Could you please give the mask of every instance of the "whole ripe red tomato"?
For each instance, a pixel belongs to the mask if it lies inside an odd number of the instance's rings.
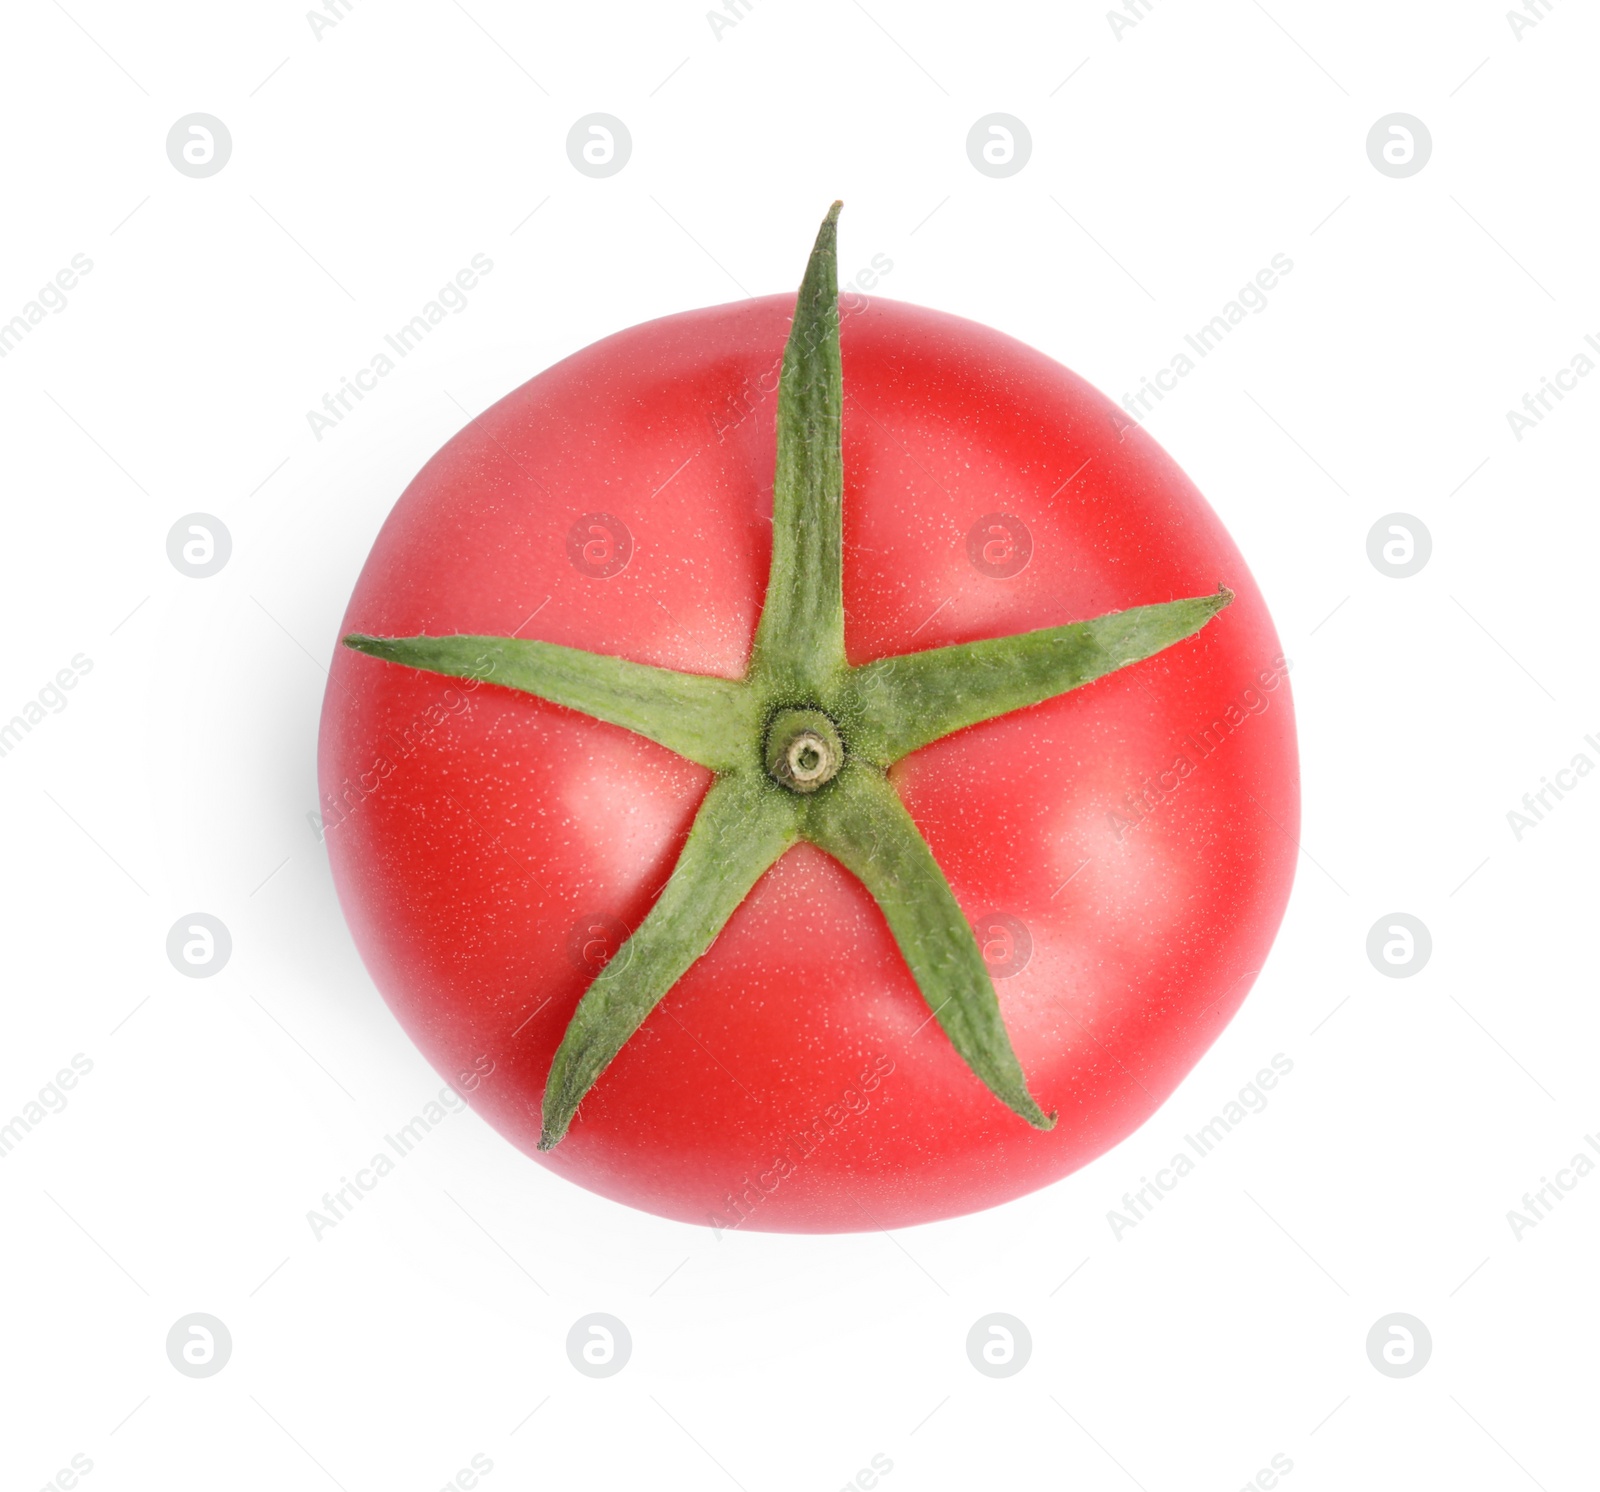
[[[1298,829],[1298,779],[1287,661],[1245,562],[1199,493],[1151,438],[1080,378],[1007,336],[935,311],[854,296],[834,305],[831,213],[798,300],[785,294],[668,317],[601,340],[517,389],[455,436],[413,480],[380,533],[348,608],[321,724],[320,777],[333,877],[360,951],[385,998],[429,1059],[494,1126],[540,1163],[601,1194],[672,1218],[724,1227],[826,1232],[900,1226],[987,1208],[1062,1177],[1125,1137],[1157,1108],[1226,1024],[1261,968],[1289,895]],[[842,581],[844,651],[850,665],[1051,628],[1048,668],[1091,633],[1062,626],[1143,606],[1157,620],[1188,607],[1182,627],[1069,692],[1055,675],[1031,703],[902,753],[874,747],[848,701],[819,723],[803,678],[760,696],[768,762],[731,773],[756,796],[729,800],[695,867],[684,843],[715,779],[692,743],[696,704],[658,712],[657,739],[686,731],[688,754],[518,688],[513,643],[482,659],[498,638],[534,638],[543,693],[575,698],[563,648],[729,681],[750,669],[776,539],[799,557],[826,525],[826,496],[784,498],[776,385],[793,318],[795,374],[789,444],[826,469],[828,397],[837,485],[839,352],[827,394],[824,352],[842,347]],[[592,1037],[655,955],[641,924],[660,925],[673,895],[693,950],[598,1056],[577,1052],[580,997]],[[900,747],[941,731],[1004,672],[996,653],[937,696],[901,699]],[[736,871],[769,810],[824,828],[778,855],[745,895]],[[904,932],[918,905],[941,871],[954,897],[944,924]],[[982,950],[978,987],[935,999],[968,946]],[[869,891],[857,874],[899,833],[912,848]],[[827,819],[857,790],[874,813],[854,839]],[[891,693],[907,680],[886,664],[870,680]],[[754,656],[782,652],[770,623]],[[918,830],[937,868],[915,861]]]

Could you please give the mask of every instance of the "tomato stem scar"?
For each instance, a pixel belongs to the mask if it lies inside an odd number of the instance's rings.
[[[810,709],[789,709],[778,712],[767,730],[766,769],[772,778],[790,791],[801,794],[815,793],[835,777],[845,762],[845,748],[832,721],[821,711]]]

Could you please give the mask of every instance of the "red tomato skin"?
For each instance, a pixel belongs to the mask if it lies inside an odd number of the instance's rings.
[[[1236,599],[1195,638],[1063,697],[939,741],[896,765],[891,775],[970,918],[1019,918],[1033,947],[1024,968],[995,981],[1002,1012],[1033,1094],[1059,1123],[1040,1133],[1000,1105],[963,1064],[930,1016],[871,897],[827,855],[803,844],[783,857],[597,1082],[561,1145],[536,1153],[544,1076],[591,971],[573,951],[639,924],[671,870],[710,774],[632,734],[495,685],[472,686],[336,649],[322,720],[318,767],[333,879],[359,951],[385,999],[431,1063],[506,1137],[543,1165],[613,1200],[695,1224],[811,1233],[899,1227],[992,1207],[1059,1179],[1103,1153],[1150,1117],[1226,1025],[1265,962],[1293,881],[1300,811],[1289,665],[1255,582],[1218,518],[1169,456],[1084,380],[1005,334],[897,301],[843,300],[846,645],[852,662],[1062,623],[1229,586]],[[794,297],[775,296],[668,317],[606,338],[519,387],[450,440],[420,471],[385,522],[358,582],[340,632],[522,635],[692,672],[738,677],[746,668],[770,558],[775,386]],[[1007,579],[981,573],[968,557],[968,530],[993,512],[1020,517],[1033,541],[1027,567]],[[633,541],[625,569],[596,578],[568,558],[573,524],[595,512],[621,519]],[[1002,923],[993,952],[1018,946]]]

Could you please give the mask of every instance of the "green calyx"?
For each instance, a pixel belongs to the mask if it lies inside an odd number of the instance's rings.
[[[351,633],[344,645],[398,665],[510,687],[643,735],[715,773],[671,876],[646,918],[582,995],[554,1059],[544,1093],[540,1149],[549,1151],[564,1137],[582,1099],[659,1001],[706,950],[766,870],[802,839],[817,846],[859,879],[875,900],[934,1019],[981,1083],[1028,1124],[1047,1131],[1056,1121],[1034,1101],[1012,1047],[981,951],[941,869],[886,774],[896,760],[944,736],[1055,697],[1162,651],[1199,631],[1233,599],[1229,589],[1005,637],[849,666],[844,649],[842,387],[837,296],[835,202],[820,228],[799,293],[779,381],[771,566],[749,670],[741,681],[687,674],[538,641],[463,635],[383,638]]]

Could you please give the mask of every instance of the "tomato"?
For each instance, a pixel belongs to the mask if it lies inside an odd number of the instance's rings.
[[[936,1020],[875,897],[829,852],[803,841],[779,855],[587,1090],[559,1144],[539,1150],[547,1080],[581,997],[663,895],[714,773],[647,737],[484,677],[447,677],[338,648],[324,706],[319,766],[327,844],[338,894],[362,957],[390,1007],[430,1061],[494,1127],[540,1163],[607,1198],[710,1226],[817,1232],[903,1226],[987,1208],[1059,1179],[1116,1144],[1155,1111],[1232,1017],[1262,966],[1289,896],[1298,836],[1298,772],[1287,660],[1245,561],[1199,493],[1157,444],[1081,378],[1005,335],[933,310],[848,295],[841,303],[844,652],[851,666],[1228,590],[1204,628],[1117,672],[911,750],[886,770],[977,939],[1027,1092],[1009,1107],[977,1077]],[[776,385],[797,298],[781,294],[669,317],[609,337],[539,375],[474,420],[425,465],[384,524],[350,601],[343,631],[375,638],[530,638],[677,671],[737,681],[749,667],[773,551]]]

